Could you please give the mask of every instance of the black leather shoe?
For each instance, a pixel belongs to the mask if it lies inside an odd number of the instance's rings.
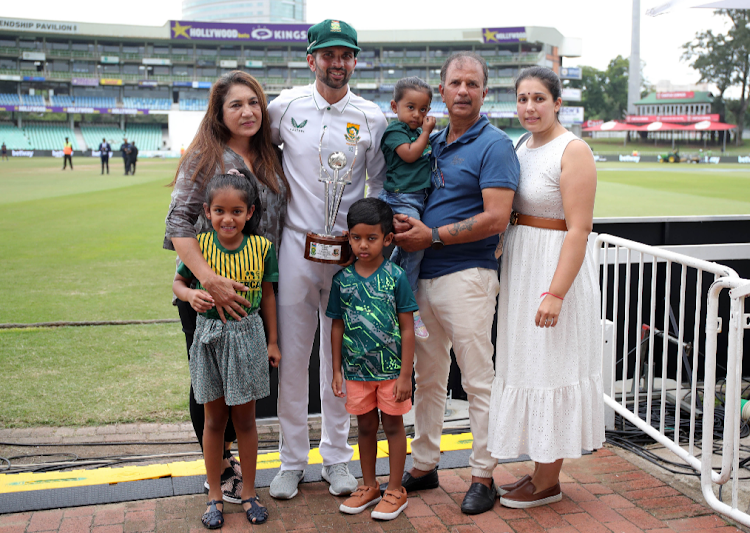
[[[438,469],[437,465],[433,470],[422,476],[414,478],[408,471],[404,472],[401,483],[405,490],[409,492],[439,488],[439,479],[437,471]],[[388,483],[387,482],[380,485],[381,495],[387,489]]]
[[[497,494],[494,482],[491,483],[491,488],[481,483],[472,483],[467,492],[461,505],[461,510],[464,514],[471,515],[483,513],[492,509],[494,505]]]

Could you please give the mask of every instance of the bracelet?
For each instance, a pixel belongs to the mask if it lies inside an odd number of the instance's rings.
[[[545,296],[546,295],[550,295],[556,298],[562,300],[560,301],[564,300],[564,298],[554,294],[550,292],[545,292],[540,295],[540,298]]]

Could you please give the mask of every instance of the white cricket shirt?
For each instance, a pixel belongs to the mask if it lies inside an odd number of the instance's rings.
[[[319,145],[322,137],[322,160],[324,166],[332,177],[333,172],[326,161],[332,152],[342,151],[348,160],[339,174],[341,176],[350,169],[357,148],[355,167],[350,178],[352,183],[345,187],[334,229],[340,232],[347,229],[346,218],[349,208],[355,201],[364,197],[365,182],[368,176],[368,196],[376,196],[382,188],[386,171],[386,164],[380,148],[381,139],[388,122],[377,105],[354,94],[350,90],[338,103],[330,104],[320,95],[314,84],[285,90],[269,104],[268,108],[271,124],[273,143],[283,144],[283,168],[290,185],[291,196],[286,217],[286,226],[303,231],[318,231],[324,228],[324,184],[319,180],[320,172]]]

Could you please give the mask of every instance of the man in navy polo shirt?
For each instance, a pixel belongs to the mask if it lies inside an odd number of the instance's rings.
[[[403,475],[402,485],[409,491],[436,488],[439,482],[437,473],[451,346],[454,350],[462,376],[462,385],[468,396],[470,424],[473,435],[473,450],[470,459],[473,480],[460,508],[467,514],[477,514],[492,509],[496,496],[492,475],[497,462],[487,450],[490,393],[494,375],[491,331],[499,288],[495,252],[500,234],[507,226],[520,171],[513,144],[505,133],[491,125],[479,112],[487,92],[488,69],[484,60],[473,52],[458,52],[449,57],[441,69],[440,92],[449,112],[449,127],[432,135],[432,186],[421,221],[409,218],[397,227],[396,243],[407,251],[426,250],[421,266],[417,300],[422,318],[431,336],[415,345],[415,439],[411,442],[414,467]]]

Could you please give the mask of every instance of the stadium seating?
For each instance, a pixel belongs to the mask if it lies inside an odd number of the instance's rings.
[[[162,131],[160,125],[150,124],[133,124],[127,125],[125,131],[121,130],[116,124],[89,124],[81,125],[81,131],[88,148],[95,150],[101,142],[102,138],[106,138],[115,153],[118,149],[124,137],[130,141],[134,140],[140,151],[151,151],[160,149],[162,142]]]
[[[152,151],[161,149],[162,143],[162,130],[160,125],[156,124],[126,124],[125,137],[131,141],[135,141],[139,151]]]
[[[168,98],[150,98],[128,97],[123,97],[123,108],[130,108],[148,109],[159,110],[170,110],[172,105],[172,100]]]
[[[516,106],[515,102],[511,101],[505,101],[503,102],[488,102],[483,105],[482,111],[489,112],[516,112]]]
[[[79,147],[73,131],[68,123],[44,122],[31,122],[24,124],[24,131],[29,139],[31,147],[37,150],[62,150],[65,142],[65,138],[68,137],[75,151],[80,151]]]
[[[59,95],[55,95],[51,97],[52,105],[57,106],[97,107],[100,108],[112,108],[116,107],[116,99],[111,97],[95,97],[81,96]]]
[[[96,150],[101,142],[105,137],[110,144],[113,151],[117,151],[124,137],[124,133],[117,124],[96,123],[94,124],[81,124],[80,128],[83,137],[88,149]]]
[[[10,123],[0,123],[0,144],[5,143],[8,150],[20,150],[18,149],[28,150],[32,148],[28,138],[27,138],[22,130]]]
[[[440,113],[445,112],[447,108],[443,102],[439,99],[433,98],[430,111],[432,113]],[[391,110],[390,100],[387,101],[382,100],[373,102],[380,107],[381,111],[386,112],[390,112]]]
[[[45,102],[43,96],[39,95],[30,95],[26,94],[21,96],[21,103],[24,105],[45,106]]]
[[[21,103],[20,98],[18,94],[10,94],[4,93],[0,95],[0,105],[20,105]]]
[[[180,110],[189,111],[206,111],[208,104],[208,99],[181,99],[179,103]]]
[[[437,99],[433,98],[433,100],[431,104],[431,112],[437,112],[439,113],[447,111],[446,104],[439,99]]]

